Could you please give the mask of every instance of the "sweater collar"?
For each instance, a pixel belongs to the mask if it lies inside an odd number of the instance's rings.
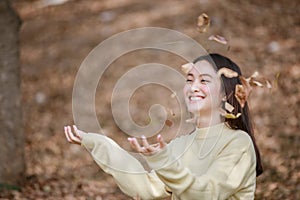
[[[202,139],[214,137],[219,136],[226,127],[226,125],[223,121],[223,123],[221,123],[211,126],[203,128],[196,128],[195,133],[196,131],[196,138],[198,139]]]

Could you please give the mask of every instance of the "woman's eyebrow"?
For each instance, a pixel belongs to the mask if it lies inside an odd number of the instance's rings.
[[[213,76],[209,74],[200,74],[199,77],[206,76],[211,77],[209,78],[213,78]],[[191,73],[188,73],[187,76],[191,76],[193,77],[195,76]]]
[[[213,78],[213,76],[209,74],[202,74],[198,75],[201,77],[202,76],[207,76],[211,78]]]

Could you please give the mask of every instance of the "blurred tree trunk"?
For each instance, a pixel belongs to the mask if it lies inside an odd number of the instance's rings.
[[[0,0],[0,181],[1,187],[9,185],[17,185],[21,184],[24,178],[25,172],[24,147],[24,137],[22,133],[21,111],[20,98],[20,77],[19,54],[19,30],[21,23],[20,19],[11,6],[9,0]]]

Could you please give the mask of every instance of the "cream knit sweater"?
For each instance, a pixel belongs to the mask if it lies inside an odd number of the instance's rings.
[[[229,128],[223,123],[206,128],[196,129],[192,134],[179,137],[170,142],[165,148],[151,156],[144,156],[152,170],[150,173],[146,171],[137,159],[121,148],[111,139],[103,135],[91,133],[85,135],[82,141],[82,145],[89,151],[96,162],[106,173],[111,174],[122,191],[128,195],[134,197],[138,195],[141,199],[162,199],[171,196],[173,200],[177,199],[186,200],[201,199],[205,200],[234,199],[254,199],[256,179],[256,159],[253,144],[248,134],[240,130],[234,130]]]

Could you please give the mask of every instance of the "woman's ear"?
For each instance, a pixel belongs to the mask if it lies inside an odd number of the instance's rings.
[[[227,101],[227,96],[225,95],[224,94],[222,100],[223,102]]]

